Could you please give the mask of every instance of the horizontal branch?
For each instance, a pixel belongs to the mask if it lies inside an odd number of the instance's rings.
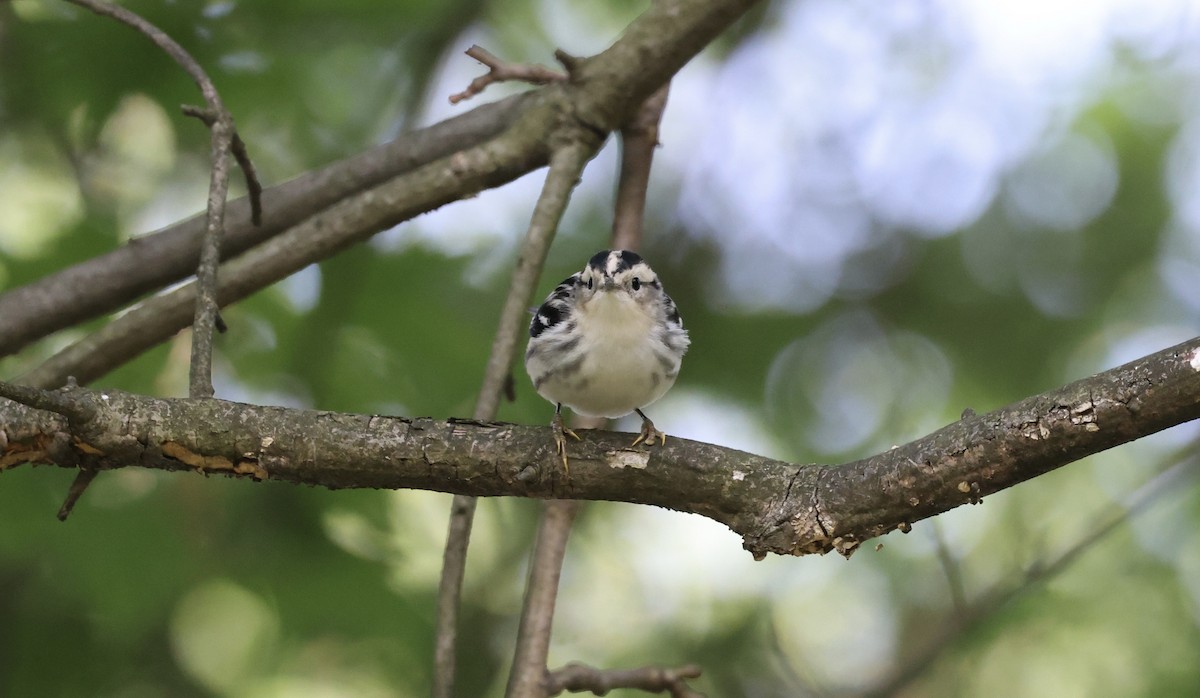
[[[28,461],[98,469],[138,466],[170,470],[191,470],[338,488],[426,489],[478,496],[513,496],[623,501],[656,505],[711,517],[743,536],[744,547],[755,555],[823,553],[835,549],[847,556],[866,540],[999,491],[1086,456],[1200,417],[1200,342],[1199,338],[981,416],[969,416],[925,437],[869,458],[838,466],[796,465],[713,445],[677,438],[647,450],[629,448],[629,434],[583,430],[583,441],[572,444],[570,477],[563,475],[549,428],[478,421],[371,416],[245,405],[217,400],[165,399],[71,387],[57,393],[77,403],[72,419],[0,399],[0,469]],[[0,396],[35,403],[26,392],[0,382]]]

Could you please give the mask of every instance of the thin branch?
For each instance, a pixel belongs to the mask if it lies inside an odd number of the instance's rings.
[[[460,604],[468,549],[477,503],[477,497],[465,495],[455,495],[452,500],[446,544],[443,555],[443,564],[439,582],[436,613],[434,669],[432,694],[433,698],[453,698],[456,675],[457,634]]]
[[[579,501],[553,500],[544,504],[532,559],[514,657],[506,694],[506,698],[541,698],[548,695],[546,667],[553,619],[560,575],[567,542],[573,521],[581,505]]]
[[[585,138],[580,132],[579,139],[559,148],[551,157],[550,168],[519,254],[485,371],[483,382],[474,412],[475,419],[484,420],[494,418],[509,378],[519,339],[526,325],[525,318],[546,256],[572,192],[586,163],[593,157],[600,143],[594,138]],[[434,697],[441,698],[453,695],[457,619],[468,544],[476,504],[460,494],[453,502],[438,598],[438,615],[435,644]]]
[[[95,411],[89,402],[82,402],[67,392],[62,390],[48,391],[25,385],[0,382],[0,397],[32,408],[56,413],[74,421],[87,421],[94,417]]]
[[[202,241],[199,263],[196,274],[196,302],[192,326],[189,395],[194,398],[211,397],[214,392],[212,382],[212,359],[218,311],[218,267],[220,263],[220,246],[224,233],[225,208],[228,189],[228,158],[234,131],[232,117],[221,103],[214,91],[210,108],[215,112],[211,132],[212,166],[206,218],[206,231]]]
[[[1200,417],[1200,342],[1199,338],[988,413],[955,422],[925,437],[859,461],[834,466],[797,465],[676,437],[652,449],[630,448],[628,434],[582,430],[582,441],[572,442],[570,482],[563,479],[550,428],[463,420],[442,421],[354,415],[239,404],[216,400],[167,399],[79,388],[65,392],[72,399],[91,402],[98,414],[89,421],[74,421],[0,399],[0,422],[9,442],[0,466],[42,461],[65,467],[115,468],[131,466],[237,474],[337,488],[426,489],[478,496],[511,496],[622,501],[649,504],[701,514],[725,524],[743,537],[743,547],[759,558],[771,553],[804,554],[835,550],[848,555],[863,541],[973,501],[1009,487],[1090,455]],[[55,457],[44,442],[59,432],[71,434],[75,461]],[[272,435],[259,443],[245,436]]]
[[[1197,458],[1194,444],[1173,459],[1173,465],[1155,475],[1119,504],[1107,507],[1077,540],[1049,559],[1037,561],[1017,580],[997,584],[938,625],[942,631],[915,656],[861,695],[872,698],[883,698],[900,694],[922,676],[960,639],[985,622],[1016,599],[1033,591],[1064,571],[1084,553],[1106,538],[1113,532],[1145,511],[1165,493],[1178,490],[1184,477],[1196,475]]]
[[[457,104],[483,92],[490,84],[507,81],[520,81],[535,85],[543,85],[566,80],[567,75],[544,66],[535,64],[517,64],[504,61],[480,46],[474,44],[466,51],[466,55],[479,61],[489,68],[487,73],[474,79],[466,89],[449,97],[450,104]]]
[[[688,679],[698,678],[701,674],[700,666],[690,665],[671,669],[651,666],[624,670],[603,670],[580,663],[573,662],[561,668],[547,673],[545,682],[549,696],[556,696],[563,692],[590,692],[598,696],[606,695],[610,690],[623,688],[639,690],[654,693],[668,693],[674,698],[703,698],[703,694],[691,690],[687,683]]]
[[[70,486],[66,497],[57,514],[58,520],[65,522],[73,510],[80,497],[95,478],[99,472],[93,469],[81,468]]]
[[[250,210],[250,220],[255,227],[260,226],[262,222],[262,197],[264,190],[258,177],[256,168],[249,156],[245,143],[235,129],[231,141],[231,151],[245,176]],[[216,121],[211,112],[191,105],[182,105],[181,109],[184,114],[200,120],[208,126],[213,127]]]

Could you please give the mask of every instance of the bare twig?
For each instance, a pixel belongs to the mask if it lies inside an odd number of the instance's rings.
[[[506,698],[540,698],[548,695],[546,666],[556,599],[563,560],[572,523],[581,506],[581,501],[553,500],[544,504],[537,536],[535,541],[514,658],[506,693]]]
[[[465,495],[455,495],[452,500],[446,544],[443,555],[443,564],[439,582],[435,631],[435,647],[433,688],[431,694],[434,698],[453,698],[456,675],[456,650],[458,617],[468,549],[477,502],[477,497]]]
[[[882,698],[898,695],[923,675],[962,638],[1018,598],[1031,592],[1065,570],[1083,554],[1121,526],[1144,512],[1165,493],[1178,490],[1182,478],[1196,475],[1197,458],[1193,444],[1171,458],[1172,465],[1154,476],[1125,499],[1124,503],[1106,508],[1080,538],[1051,558],[1037,561],[1016,581],[999,583],[959,609],[946,621],[937,624],[941,631],[918,653],[861,695],[865,697]]]
[[[0,382],[0,397],[37,409],[57,413],[73,421],[85,421],[93,418],[94,412],[87,403],[78,401],[66,392],[61,390],[49,391],[26,385]]]
[[[206,217],[206,232],[203,239],[196,277],[197,293],[193,323],[189,391],[191,397],[211,397],[214,392],[212,382],[212,358],[218,311],[218,268],[220,264],[220,244],[223,237],[225,208],[228,190],[228,157],[234,131],[232,116],[227,112],[214,92],[210,108],[214,113],[214,122],[211,128],[212,167]]]
[[[648,667],[620,670],[603,670],[580,663],[572,662],[562,668],[548,672],[545,681],[548,696],[556,696],[563,692],[590,692],[598,696],[606,695],[609,691],[620,688],[633,689],[654,693],[668,693],[674,698],[703,698],[703,694],[690,690],[686,680],[698,678],[701,674],[701,667],[690,665],[676,668]]]
[[[547,253],[571,194],[585,165],[596,152],[600,142],[593,138],[580,139],[561,147],[553,153],[548,174],[518,258],[486,368],[484,379],[474,412],[476,420],[494,417],[509,377],[518,342],[525,324],[524,320]],[[455,671],[455,645],[457,621],[466,556],[475,504],[472,498],[459,495],[454,499],[438,596],[438,615],[435,644],[434,697],[443,698],[452,696]]]
[[[89,468],[81,468],[70,486],[66,497],[57,514],[57,518],[61,521],[66,521],[81,496],[100,471]]]
[[[506,62],[478,45],[473,45],[465,53],[490,68],[487,73],[474,79],[466,89],[449,97],[450,104],[456,104],[483,92],[490,85],[497,82],[512,81],[521,81],[536,85],[543,85],[567,79],[566,75],[544,66],[535,64],[516,64]]]
[[[253,225],[258,226],[262,224],[262,195],[264,190],[258,177],[256,168],[249,156],[245,143],[235,129],[231,141],[231,151],[244,174],[250,208],[250,218]],[[213,127],[216,121],[210,111],[190,105],[182,105],[181,109],[184,114],[200,120],[208,126]]]

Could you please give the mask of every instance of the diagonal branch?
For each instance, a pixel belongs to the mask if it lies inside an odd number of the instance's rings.
[[[540,109],[530,110],[505,133],[478,146],[435,161],[341,201],[223,266],[217,300],[227,305],[403,221],[477,191],[514,179],[544,162],[547,156],[540,126],[553,121],[557,110],[553,101],[547,99]],[[19,380],[30,385],[55,388],[72,375],[81,383],[87,383],[172,336],[190,323],[197,290],[194,282],[152,298],[55,355]]]
[[[572,192],[585,165],[597,152],[601,142],[584,130],[561,137],[572,139],[553,153],[543,189],[536,205],[525,240],[521,248],[486,368],[483,383],[473,417],[481,421],[495,417],[504,387],[511,374],[511,368],[529,305],[548,251]],[[454,498],[439,588],[435,649],[434,697],[452,697],[455,669],[455,645],[458,611],[467,551],[475,508],[475,498],[459,495]]]
[[[339,230],[337,251],[380,230],[377,221],[387,220],[387,227],[448,202],[507,181],[545,164],[552,145],[547,139],[565,123],[601,133],[608,131],[607,118],[616,115],[615,128],[635,105],[629,99],[632,94],[649,94],[753,3],[748,0],[665,0],[656,3],[634,21],[608,51],[591,58],[574,60],[574,64],[589,73],[584,79],[546,86],[523,101],[505,132],[465,152],[477,153],[486,148],[496,163],[461,158],[461,152],[440,161],[453,175],[462,172],[464,180],[483,181],[479,187],[465,186],[397,192],[391,180],[331,207],[292,229],[287,247],[328,247],[331,226]],[[166,294],[173,299],[168,303],[157,298],[61,352],[22,380],[45,388],[60,385],[72,374],[85,384],[186,327],[177,317],[180,295]],[[233,285],[222,281],[218,299],[223,305],[266,285],[249,273]],[[393,199],[431,201],[427,208],[379,212]],[[648,67],[642,60],[647,56],[659,57],[660,62]],[[493,173],[504,171],[504,176],[482,177],[480,168]],[[359,208],[370,208],[376,215],[358,216]],[[435,162],[417,169],[428,175]],[[622,89],[610,89],[607,82],[621,83]],[[416,169],[407,175],[421,182]],[[277,237],[267,247],[278,250]],[[323,257],[316,255],[307,257],[308,263]],[[222,269],[223,278],[233,270]],[[519,162],[516,172],[508,168]],[[183,294],[195,294],[191,287]]]
[[[984,497],[1092,454],[1200,417],[1200,342],[1199,338],[986,414],[961,419],[925,437],[863,460],[837,466],[797,465],[679,438],[649,450],[630,449],[627,435],[588,430],[572,447],[571,481],[564,482],[549,428],[458,420],[444,421],[367,416],[245,405],[216,400],[165,399],[79,388],[64,393],[95,412],[91,419],[70,421],[50,413],[0,399],[0,427],[8,444],[0,455],[0,468],[26,462],[47,462],[66,467],[118,468],[131,466],[224,473],[330,487],[417,488],[480,496],[514,496],[622,501],[650,504],[705,515],[742,534],[744,547],[755,555],[823,553],[835,549],[848,556],[862,541]],[[49,447],[58,432],[70,435],[71,459]],[[0,396],[27,403],[9,384],[0,383]]]
[[[0,294],[0,317],[4,318],[4,331],[0,333],[0,356],[7,355],[48,334],[120,308],[141,295],[180,280],[195,272],[205,227],[203,213],[131,241],[127,245],[59,271],[24,286]],[[466,114],[399,136],[395,140],[264,190],[262,198],[267,220],[261,227],[251,224],[252,207],[245,196],[229,203],[227,233],[220,250],[226,260],[282,233],[341,200],[459,151],[480,145],[506,131],[532,101],[525,95],[478,107]]]

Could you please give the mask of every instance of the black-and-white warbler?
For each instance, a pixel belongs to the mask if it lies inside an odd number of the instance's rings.
[[[633,444],[665,442],[666,437],[640,409],[660,399],[675,382],[690,341],[674,302],[669,298],[655,272],[635,253],[625,250],[602,251],[593,256],[584,268],[561,282],[536,312],[530,326],[530,337],[524,364],[538,394],[557,406],[552,423],[557,449],[567,469],[566,436],[579,437],[562,425],[561,409],[564,404],[580,415],[613,418],[636,412],[644,419],[641,432]]]

